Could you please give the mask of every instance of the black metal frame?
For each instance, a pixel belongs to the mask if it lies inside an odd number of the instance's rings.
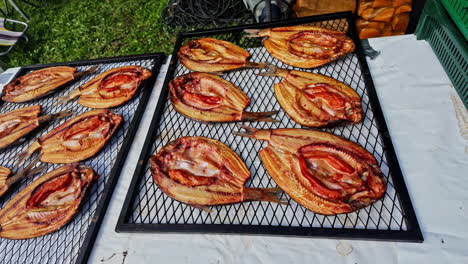
[[[375,89],[357,32],[355,23],[351,12],[340,12],[338,13],[301,18],[285,21],[273,22],[238,26],[226,28],[180,33],[177,38],[168,71],[149,131],[145,142],[117,223],[116,232],[187,232],[210,233],[235,233],[284,235],[289,236],[307,236],[331,238],[360,239],[411,242],[422,242],[423,238],[401,171]],[[128,223],[131,213],[131,207],[135,200],[138,193],[137,187],[144,175],[148,160],[152,153],[150,153],[153,140],[157,137],[157,130],[168,95],[168,84],[172,79],[176,69],[178,59],[177,52],[185,38],[200,37],[237,32],[247,29],[257,29],[273,27],[287,26],[336,19],[347,19],[349,26],[349,34],[356,45],[356,52],[366,86],[368,90],[370,103],[375,117],[378,121],[378,129],[383,136],[383,141],[386,148],[387,163],[392,172],[395,187],[398,191],[398,196],[406,218],[407,231],[337,228],[315,228],[250,225],[202,224],[150,224]]]
[[[115,63],[129,61],[155,59],[154,67],[150,69],[153,74],[149,79],[145,81],[144,85],[141,89],[142,95],[137,107],[135,113],[119,152],[116,157],[115,162],[110,172],[101,197],[97,203],[97,206],[90,225],[89,225],[82,245],[76,258],[75,263],[86,263],[88,259],[109,203],[114,189],[134,138],[145,110],[161,66],[166,56],[162,53],[151,53],[147,54],[122,56],[107,58],[102,58],[79,61],[64,62],[32,65],[23,67],[16,73],[15,78],[25,74],[30,71],[48,67],[59,66],[81,66],[104,63]]]

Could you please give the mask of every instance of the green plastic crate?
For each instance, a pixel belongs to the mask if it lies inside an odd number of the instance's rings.
[[[467,39],[468,41],[468,0],[442,0],[442,2],[448,12],[453,20],[456,24],[464,36],[466,41]]]
[[[450,18],[442,4],[436,0],[427,0],[419,21],[416,31],[417,38],[427,40],[430,44],[453,84],[464,104],[468,109],[468,45],[467,41]]]

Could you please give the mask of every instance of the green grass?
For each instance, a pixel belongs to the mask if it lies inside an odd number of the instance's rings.
[[[43,63],[47,63],[96,58],[113,56],[159,52],[171,53],[176,34],[168,27],[161,23],[161,11],[169,0],[156,1],[140,0],[87,0],[53,1],[42,1],[42,8],[36,8],[23,5],[24,9],[31,18],[29,23],[30,27],[27,33],[29,43],[21,40],[8,55],[0,58],[7,66],[12,67]],[[16,12],[12,18],[22,20]]]

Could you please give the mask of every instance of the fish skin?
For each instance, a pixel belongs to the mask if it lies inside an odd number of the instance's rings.
[[[203,38],[190,41],[179,49],[177,55],[182,64],[190,70],[201,72],[219,72],[237,69],[246,66],[247,60],[250,56],[248,52],[240,47],[229,42],[212,38]]]
[[[304,68],[313,68],[321,66],[339,58],[355,50],[355,45],[353,41],[342,32],[327,29],[319,27],[302,25],[304,26],[298,26],[271,28],[260,30],[257,34],[258,37],[267,37],[263,42],[263,44],[269,53],[274,57],[286,64],[297,67]],[[324,38],[333,38],[337,43],[334,47],[330,47],[333,49],[328,56],[321,56],[298,52],[294,47],[295,43],[310,43],[315,40],[315,36],[321,36]],[[321,50],[328,50],[325,46],[321,46],[317,44],[310,44],[314,46],[321,47]],[[305,41],[300,41],[302,36]],[[325,45],[325,39],[321,42]]]
[[[15,79],[5,86],[2,98],[4,101],[16,103],[28,101],[39,98],[51,93],[63,85],[73,80],[74,80],[74,75],[77,69],[73,67],[63,66],[58,66],[56,67],[51,67],[38,70],[32,72]],[[29,91],[22,91],[29,88]],[[36,84],[39,80],[40,84]]]
[[[122,116],[114,113],[107,109],[98,109],[96,110],[92,110],[72,118],[67,121],[36,140],[28,149],[28,153],[31,154],[40,149],[40,159],[42,162],[55,163],[68,163],[81,161],[93,156],[102,148],[115,132],[123,121]],[[67,133],[72,127],[76,129],[84,122],[91,120],[93,118],[105,118],[106,120],[102,121],[101,125],[111,124],[110,129],[106,130],[103,138],[98,138],[92,133],[87,134],[78,139],[82,147],[82,150],[68,149],[64,143],[68,140],[74,140],[76,139],[64,138],[67,137]],[[88,131],[84,127],[76,133],[84,133]],[[93,126],[91,132],[95,130],[99,131],[100,127]]]
[[[251,129],[250,137],[261,140],[269,141],[267,147],[262,149],[259,153],[265,167],[270,175],[278,185],[282,189],[293,199],[310,210],[320,214],[332,215],[352,212],[369,205],[383,197],[386,189],[384,178],[376,160],[373,156],[358,144],[332,134],[316,130],[298,129],[287,129],[255,130]],[[330,156],[335,151],[343,153],[340,159],[347,162],[357,171],[364,169],[368,174],[366,179],[360,176],[365,186],[348,187],[337,197],[335,192],[329,196],[325,193],[321,193],[303,173],[300,161],[302,148],[312,154],[315,147],[322,151],[331,148]],[[319,179],[319,175],[314,175],[315,171],[310,170],[311,175]],[[325,184],[324,190],[335,191],[332,189],[328,189]],[[342,186],[348,186],[342,182]],[[348,157],[345,155],[353,155]]]
[[[53,232],[59,229],[71,220],[78,210],[81,201],[90,185],[98,177],[95,173],[92,168],[75,163],[65,165],[38,178],[13,197],[0,211],[0,237],[11,239],[27,239],[45,235]],[[69,173],[78,176],[72,178],[70,185],[73,184],[80,187],[75,189],[76,194],[76,198],[72,203],[49,206],[31,206],[28,202],[37,189],[45,183]],[[48,197],[58,193],[56,191],[48,195]]]
[[[4,133],[0,132],[0,149],[5,148],[18,141],[18,140],[32,131],[40,125],[38,118],[40,114],[41,110],[41,105],[35,105],[26,107],[14,110],[4,114],[0,114],[0,125],[4,122],[9,120],[16,119],[22,120],[12,129],[10,129]]]
[[[289,73],[283,77],[283,81],[274,85],[275,96],[283,109],[294,121],[302,125],[310,127],[320,127],[332,125],[342,122],[358,123],[362,121],[362,109],[360,97],[351,87],[333,78],[319,74],[290,70],[285,70]],[[332,100],[339,99],[345,102],[343,107],[334,109],[335,113],[328,113],[322,106],[329,101],[326,100]],[[310,87],[317,84],[322,85],[327,85],[330,92],[324,92],[318,95],[314,100],[306,93],[311,89],[315,89]],[[326,95],[331,95],[336,97],[325,98]]]
[[[144,67],[138,66],[125,66],[112,69],[100,74],[80,87],[76,95],[71,93],[70,99],[79,96],[79,100],[77,102],[82,105],[90,108],[99,109],[116,107],[126,103],[135,95],[142,82],[146,80],[152,76],[152,72]],[[130,76],[131,82],[131,89],[125,89],[125,93],[121,93],[117,96],[103,96],[102,90],[106,80],[106,78],[110,78],[119,74],[119,73],[123,74],[124,73]],[[122,86],[117,86],[121,88],[117,90],[120,92]]]

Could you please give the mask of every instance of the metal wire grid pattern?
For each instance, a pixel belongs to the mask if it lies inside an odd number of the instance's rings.
[[[360,144],[375,156],[387,180],[387,191],[385,197],[372,205],[353,213],[330,216],[318,215],[301,206],[283,192],[282,198],[289,200],[289,205],[283,205],[267,202],[247,202],[223,206],[212,207],[212,213],[205,212],[174,200],[162,192],[154,183],[147,165],[143,170],[144,174],[137,186],[135,198],[130,205],[128,219],[124,220],[126,224],[149,224],[210,225],[234,225],[300,227],[308,228],[396,230],[403,231],[407,230],[406,218],[399,201],[385,154],[386,148],[383,143],[369,100],[368,91],[364,81],[357,55],[353,53],[332,63],[309,71],[334,77],[355,89],[361,97],[363,110],[365,117],[362,123],[352,124],[324,130],[344,137]],[[244,160],[252,175],[246,185],[248,187],[276,187],[275,183],[266,172],[258,155],[259,151],[268,143],[232,135],[233,131],[239,130],[235,123],[221,124],[207,124],[192,120],[181,115],[166,100],[154,142],[149,150],[152,154],[171,141],[183,136],[204,136],[218,140],[228,145]],[[242,89],[253,101],[246,111],[266,111],[282,109],[274,96],[272,85],[282,80],[278,77],[257,77],[258,69],[248,69],[223,74],[224,78]],[[244,38],[241,32],[209,36],[215,38],[230,41],[248,50],[252,55],[250,62],[268,62],[279,67],[300,70],[305,70],[288,66],[269,55],[267,51],[262,47],[260,39]],[[278,123],[252,122],[243,124],[257,128],[298,128],[302,127],[281,111],[275,118],[282,121]],[[346,31],[348,27],[347,19],[320,21],[319,26],[341,31]],[[178,62],[174,75],[165,78],[173,78],[191,72]],[[164,226],[157,230],[164,231]],[[185,43],[191,39],[183,39]]]
[[[57,231],[47,235],[36,238],[24,240],[16,240],[0,239],[0,257],[3,263],[72,263],[76,261],[79,255],[83,250],[85,238],[91,224],[95,219],[95,213],[100,214],[105,212],[105,208],[96,213],[98,202],[103,198],[103,192],[110,178],[111,171],[115,164],[118,156],[143,95],[143,89],[139,89],[133,99],[119,107],[112,109],[113,112],[121,114],[124,119],[124,123],[115,133],[98,154],[80,163],[92,167],[99,176],[98,180],[92,184],[82,202],[81,208],[71,221]],[[44,98],[25,103],[18,104],[5,102],[0,107],[0,112],[5,113],[19,108],[38,104],[42,105],[42,115],[55,113],[70,109],[74,112],[73,116],[86,112],[92,109],[79,105],[74,101],[59,105],[54,105],[57,98],[68,94],[76,88],[103,72],[116,67],[135,65],[143,66],[151,70],[157,61],[153,56],[150,60],[146,57],[141,59],[123,60],[112,63],[92,63],[77,67],[78,71],[82,71],[96,65],[100,66],[98,71],[91,75],[86,76],[56,92]],[[24,143],[0,150],[0,165],[13,169],[18,158],[18,154],[29,146],[35,138],[40,137],[70,118],[55,120],[35,130]],[[0,198],[0,208],[22,189],[35,179],[30,178],[12,187],[10,192],[6,193],[4,197]],[[42,173],[38,177],[61,166],[57,164],[47,164]],[[16,170],[20,171],[32,160],[31,158]],[[146,88],[152,89],[152,86]]]

